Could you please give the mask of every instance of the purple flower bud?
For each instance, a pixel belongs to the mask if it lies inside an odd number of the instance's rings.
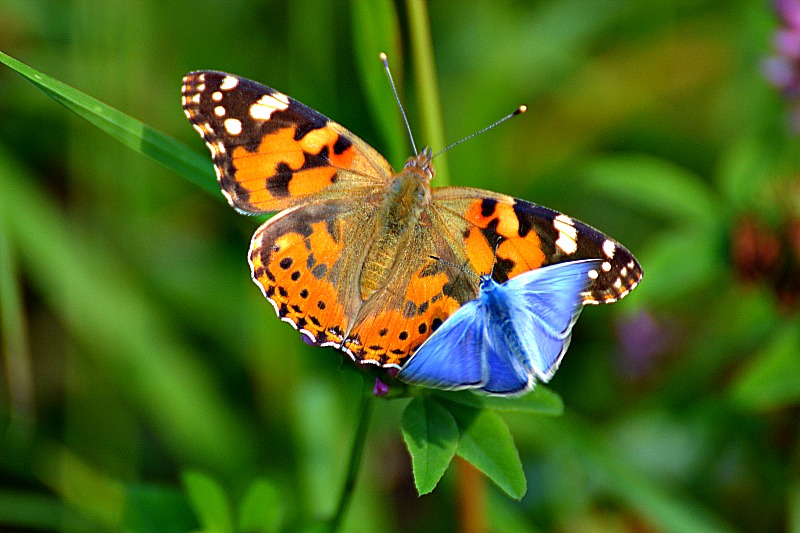
[[[648,311],[640,311],[634,315],[623,319],[617,322],[616,329],[621,348],[621,370],[623,374],[633,378],[642,377],[650,373],[658,358],[668,347],[671,335]]]
[[[315,339],[313,339],[309,337],[305,334],[301,334],[301,338],[303,342],[310,346],[317,346],[318,344]]]
[[[777,57],[773,56],[766,59],[763,63],[762,67],[765,77],[775,86],[781,89],[790,91],[797,86],[796,76],[793,63],[784,57]]]
[[[784,22],[786,24],[790,27],[800,29],[800,0],[776,0],[775,5],[775,10]]]
[[[386,395],[389,391],[389,386],[381,381],[379,378],[375,378],[375,384],[373,390],[374,396],[382,396]]]
[[[792,59],[797,59],[800,55],[800,34],[797,30],[782,29],[777,30],[773,38],[773,44],[777,52],[782,56]]]

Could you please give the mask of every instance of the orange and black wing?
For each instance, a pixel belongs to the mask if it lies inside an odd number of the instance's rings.
[[[547,265],[583,259],[601,259],[598,270],[589,273],[593,280],[583,297],[583,304],[603,304],[615,302],[629,293],[642,279],[642,269],[635,257],[621,244],[599,231],[566,215],[542,206],[497,193],[478,189],[448,187],[434,190],[433,202],[440,231],[450,234],[451,246],[461,264],[478,274],[493,272],[494,278],[499,284],[524,272]]]
[[[250,80],[222,72],[198,71],[184,77],[182,89],[182,102],[186,116],[201,136],[211,152],[220,187],[232,206],[245,214],[258,214],[278,211],[315,201],[348,198],[364,194],[387,181],[393,172],[388,162],[373,148],[343,127],[310,108],[276,90]]]

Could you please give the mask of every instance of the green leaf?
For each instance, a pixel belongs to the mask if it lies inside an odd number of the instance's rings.
[[[402,417],[402,428],[403,436],[411,456],[416,489],[420,495],[427,494],[435,488],[451,461],[458,445],[459,433],[453,416],[432,397],[415,398],[407,405]]]
[[[239,507],[239,531],[243,533],[267,533],[279,531],[281,527],[282,516],[284,511],[280,493],[276,486],[266,479],[256,479],[251,485],[245,495]]]
[[[397,168],[402,164],[410,151],[407,145],[404,125],[388,79],[379,60],[379,52],[386,52],[391,65],[395,65],[393,75],[400,91],[402,87],[402,72],[398,67],[403,64],[401,53],[399,23],[394,1],[386,0],[351,0],[353,46],[357,70],[370,105],[370,110],[387,144],[390,162]]]
[[[800,330],[800,325],[796,320],[786,325],[785,329],[774,337],[771,342],[763,348],[760,354],[755,357],[751,365],[743,373],[733,385],[732,390],[733,398],[743,406],[753,409],[766,409],[777,408],[800,400]]]
[[[475,408],[483,408],[505,412],[521,412],[557,416],[563,414],[563,402],[560,396],[544,386],[539,384],[531,391],[523,396],[509,398],[497,396],[483,396],[467,391],[458,391],[452,392],[436,391],[433,395],[444,400]]]
[[[768,178],[772,173],[776,156],[774,143],[765,143],[760,139],[753,137],[746,137],[730,144],[720,157],[716,179],[721,192],[730,204],[740,210],[753,209],[763,197],[762,192]]]
[[[495,412],[487,410],[479,410],[451,403],[446,406],[455,419],[460,433],[457,454],[479,469],[512,498],[519,500],[524,496],[527,490],[527,485],[519,455],[509,430],[504,420]]]
[[[197,471],[185,471],[182,475],[183,483],[191,504],[204,531],[218,533],[233,533],[233,524],[230,504],[223,489],[212,477]]]
[[[125,487],[126,502],[123,523],[124,530],[129,533],[145,533],[153,531],[190,531],[197,527],[197,520],[183,493],[173,488],[166,488],[148,484],[136,484]]]
[[[645,279],[636,290],[636,295],[630,300],[641,306],[671,302],[684,303],[687,295],[720,275],[721,271],[724,267],[722,259],[722,241],[716,233],[702,230],[687,230],[685,231],[672,231],[651,239],[647,246],[639,255],[645,274]]]
[[[0,51],[0,62],[5,64],[20,74],[53,99],[136,151],[148,156],[186,178],[194,184],[218,197],[218,189],[210,157],[199,154],[182,143],[107,105],[64,83],[44,74],[5,54]],[[178,91],[178,80],[176,80],[176,109],[179,104]]]
[[[627,155],[602,159],[587,166],[588,186],[633,206],[671,220],[676,224],[706,227],[715,223],[719,213],[718,202],[709,187],[693,174],[673,164],[651,157],[635,155]]]

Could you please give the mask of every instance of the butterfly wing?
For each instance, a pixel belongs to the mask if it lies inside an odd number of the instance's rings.
[[[444,323],[442,327],[422,345],[403,367],[397,377],[409,384],[448,390],[453,390],[478,387],[484,383],[486,338],[485,326],[486,314],[479,301],[475,300],[464,305]]]
[[[597,275],[601,267],[602,260],[584,260],[561,263],[526,272],[506,282],[500,288],[511,301],[507,308],[509,324],[520,347],[519,351],[528,370],[543,382],[549,381],[555,373],[570,343],[572,328],[582,309],[582,297],[592,281],[590,275]]]
[[[278,91],[253,81],[221,72],[199,71],[188,74],[183,80],[182,101],[185,114],[203,139],[211,152],[220,187],[233,207],[246,214],[257,214],[278,211],[313,201],[359,197],[385,183],[393,173],[391,166],[377,151],[343,127],[310,108]]]
[[[598,275],[581,299],[584,304],[602,304],[615,302],[625,296],[638,284],[642,277],[641,267],[632,254],[623,246],[596,229],[551,209],[505,195],[477,189],[457,187],[446,187],[433,190],[433,206],[436,212],[437,230],[451,234],[450,246],[459,258],[458,263],[477,273],[493,271],[495,280],[502,282],[528,271],[552,264],[585,259],[601,259]]]
[[[253,278],[273,305],[280,318],[301,331],[313,344],[339,347],[362,303],[358,289],[361,254],[372,234],[368,231],[374,212],[368,210],[369,202],[355,202],[351,200],[329,200],[285,210],[264,223],[253,236],[249,257]]]

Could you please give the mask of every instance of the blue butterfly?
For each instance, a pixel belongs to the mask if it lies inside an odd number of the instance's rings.
[[[601,260],[582,260],[556,264],[528,271],[500,284],[489,275],[480,276],[480,291],[477,298],[463,305],[414,353],[397,377],[409,384],[448,390],[473,389],[496,395],[517,395],[531,389],[537,380],[547,383],[555,373],[570,343],[572,328],[582,309],[582,294],[599,274]]]

